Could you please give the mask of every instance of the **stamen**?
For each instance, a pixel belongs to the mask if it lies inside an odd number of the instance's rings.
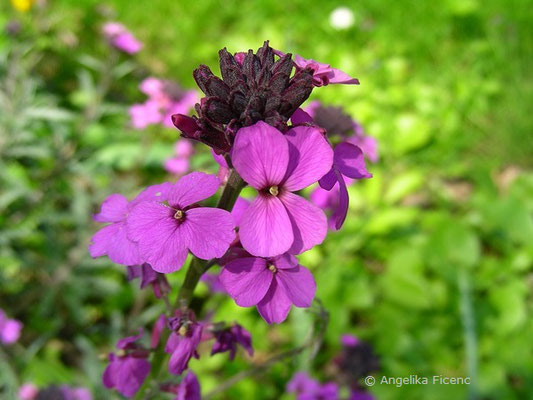
[[[275,273],[277,272],[277,268],[273,265],[271,263],[268,267],[268,268],[271,272]]]
[[[181,336],[185,336],[187,333],[187,327],[184,325],[182,325],[178,330],[177,334],[178,333]]]
[[[279,194],[279,190],[278,186],[271,186],[269,189],[269,193],[274,196],[277,196]]]
[[[179,220],[183,218],[184,214],[185,213],[181,210],[177,210],[174,215],[174,218],[177,220]]]

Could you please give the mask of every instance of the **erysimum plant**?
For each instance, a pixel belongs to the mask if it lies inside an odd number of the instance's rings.
[[[310,307],[315,295],[316,283],[310,271],[299,263],[296,256],[324,242],[329,225],[324,210],[303,197],[301,190],[318,182],[328,191],[337,183],[341,188],[339,229],[346,215],[347,203],[344,176],[354,179],[368,178],[363,152],[357,145],[349,142],[331,145],[328,130],[320,126],[300,108],[315,88],[335,84],[359,84],[358,80],[325,64],[273,50],[266,41],[258,51],[231,53],[224,49],[219,52],[221,79],[203,64],[194,71],[194,78],[205,96],[195,106],[197,115],[173,114],[172,120],[184,139],[198,141],[210,147],[223,170],[218,176],[195,171],[183,176],[175,183],[164,182],[147,188],[131,201],[119,194],[112,194],[103,203],[95,221],[108,223],[93,236],[89,249],[93,257],[106,255],[114,262],[128,267],[129,278],[141,278],[141,287],[151,285],[156,295],[167,302],[167,313],[157,320],[152,330],[150,349],[142,345],[143,332],[121,340],[117,345],[118,352],[112,355],[104,376],[104,384],[128,397],[144,398],[157,389],[176,394],[179,399],[200,399],[200,387],[192,371],[187,372],[189,359],[200,356],[197,349],[200,342],[214,340],[211,354],[227,352],[232,360],[238,344],[253,355],[252,339],[248,331],[237,323],[213,322],[199,320],[190,306],[194,291],[202,275],[215,263],[222,267],[219,282],[227,294],[241,307],[255,306],[266,323],[283,323],[293,306],[305,308]],[[191,259],[175,306],[171,306],[167,297],[170,288],[165,274],[178,273],[190,255]],[[185,376],[178,385],[160,382],[158,376],[166,354],[170,355],[168,369],[171,374]],[[250,202],[238,197],[245,186],[253,188],[256,196]],[[201,203],[221,192],[215,207],[206,207]]]

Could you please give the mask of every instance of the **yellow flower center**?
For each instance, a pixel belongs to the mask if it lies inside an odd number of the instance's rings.
[[[273,265],[272,264],[268,266],[268,268],[271,272],[275,273],[277,272],[277,268]]]
[[[279,190],[278,186],[271,186],[269,189],[269,193],[274,196],[277,196],[279,194]]]
[[[184,216],[184,212],[181,210],[177,210],[174,215],[174,218],[177,220],[181,220]]]

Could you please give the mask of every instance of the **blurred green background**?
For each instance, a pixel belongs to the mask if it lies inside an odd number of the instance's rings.
[[[106,195],[117,192],[132,196],[145,185],[174,179],[166,174],[161,163],[172,154],[178,131],[156,125],[140,132],[129,127],[128,106],[144,100],[137,84],[148,75],[175,80],[186,88],[193,88],[192,70],[204,62],[218,74],[217,51],[225,46],[232,52],[258,48],[267,38],[275,48],[328,63],[360,79],[361,86],[331,86],[314,91],[312,98],[343,107],[379,142],[380,162],[368,166],[374,177],[350,187],[350,213],[342,231],[330,234],[324,244],[302,255],[300,262],[312,270],[318,283],[317,294],[330,316],[323,346],[311,364],[306,354],[275,365],[262,375],[245,379],[215,399],[291,399],[284,386],[296,370],[306,370],[318,380],[335,380],[329,365],[340,349],[339,336],[348,332],[370,342],[381,359],[380,376],[471,376],[472,385],[378,385],[370,389],[377,399],[524,399],[533,397],[533,272],[533,117],[533,6],[527,0],[361,1],[195,1],[153,0],[149,2],[66,0],[39,2],[23,13],[4,0],[0,8],[0,139],[0,308],[25,324],[20,343],[0,350],[0,384],[6,396],[26,381],[43,387],[55,382],[90,387],[96,399],[119,398],[99,383],[105,363],[100,356],[112,350],[117,339],[145,324],[150,325],[164,307],[149,291],[139,292],[137,282],[127,283],[123,268],[103,259],[91,260],[86,248],[97,226],[90,218]],[[226,354],[190,361],[206,394],[226,379],[275,352],[301,344],[313,321],[308,312],[294,308],[285,324],[268,328],[253,309],[239,309],[228,296],[210,295],[203,283],[196,293],[205,310],[214,310],[216,320],[236,320],[252,332],[256,354],[252,362],[241,354],[230,364]],[[101,25],[111,19],[125,24],[145,46],[133,58],[113,51],[101,36]],[[331,26],[329,14],[340,5],[352,9],[355,24],[342,31]],[[215,172],[215,165],[205,148],[193,158],[193,168]],[[21,25],[18,34],[7,34],[4,29],[15,20]],[[183,272],[170,278],[176,288]]]

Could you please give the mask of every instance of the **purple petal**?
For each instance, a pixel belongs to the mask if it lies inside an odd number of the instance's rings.
[[[307,112],[300,108],[298,108],[293,114],[291,117],[291,121],[293,125],[296,125],[313,122],[312,118]]]
[[[233,219],[228,211],[216,208],[201,207],[191,209],[186,212],[185,220],[179,228],[187,238],[190,251],[199,258],[203,259],[220,258],[226,253],[231,243],[235,239],[234,224]]]
[[[279,269],[290,269],[295,267],[298,265],[298,261],[294,255],[287,253],[283,254],[283,255],[275,257],[272,259],[272,263]]]
[[[236,226],[239,226],[243,215],[250,205],[250,201],[247,200],[241,197],[238,197],[233,208],[231,212],[232,217],[233,215],[234,221]]]
[[[330,68],[330,69],[327,74],[328,75],[328,79],[330,84],[359,84],[359,80],[350,76],[346,73],[341,70],[334,68]]]
[[[257,305],[257,310],[265,321],[269,324],[283,322],[286,318],[290,310],[291,302],[284,292],[280,285],[278,284],[276,279],[274,279],[268,291],[263,299]]]
[[[127,198],[119,194],[112,194],[105,199],[101,206],[100,212],[94,215],[93,219],[98,222],[117,222],[121,221],[125,218],[127,211],[128,202]]]
[[[333,221],[336,221],[334,226],[335,230],[339,230],[342,226],[346,218],[349,204],[349,197],[345,181],[342,175],[338,172],[336,172],[338,178],[339,186],[339,198],[337,206],[332,216]]]
[[[161,335],[166,325],[166,318],[164,314],[162,314],[157,320],[154,325],[152,330],[151,337],[151,343],[150,348],[155,349],[159,344],[159,340],[160,342]]]
[[[121,339],[117,342],[117,346],[116,344],[117,349],[124,349],[131,348],[131,345],[135,343],[137,341],[141,339],[144,334],[143,328],[139,329],[139,334],[133,336],[129,336]]]
[[[107,254],[110,260],[115,263],[127,266],[140,264],[144,261],[140,257],[137,244],[129,239],[127,236],[127,228],[125,222],[114,223],[117,227],[115,234],[108,243],[107,250]]]
[[[120,365],[116,360],[114,354],[110,354],[110,362],[107,366],[103,374],[102,378],[102,382],[106,388],[111,389],[115,387],[118,373]]]
[[[0,328],[0,341],[5,344],[8,345],[15,343],[19,339],[20,335],[23,325],[20,321],[13,319],[6,319]]]
[[[294,191],[300,190],[308,186],[322,178],[331,168],[333,163],[333,150],[321,133],[316,128],[305,126],[298,126],[290,130],[285,134],[289,143],[289,164],[287,170],[287,174],[283,185],[287,190]]]
[[[253,187],[259,190],[266,188],[270,186],[279,184],[282,180],[286,172],[289,159],[289,153],[287,140],[281,132],[266,123],[259,121],[254,125],[240,129],[237,133],[232,152],[232,162],[237,171],[244,180]]]
[[[182,177],[170,190],[168,196],[168,201],[171,206],[179,208],[183,208],[192,204],[199,202],[212,196],[218,189],[220,185],[220,182],[216,176],[200,172],[193,172]]]
[[[189,159],[185,158],[172,158],[165,160],[164,165],[165,170],[170,173],[173,174],[177,175],[181,175],[185,173],[189,170]]]
[[[152,202],[142,202],[135,207],[130,213],[127,219],[127,224],[128,234],[131,239],[138,242],[139,253],[142,259],[150,264],[155,271],[163,273],[169,273],[180,269],[188,255],[187,246],[189,238],[184,236],[188,231],[173,218],[173,210],[160,203]]]
[[[316,283],[310,271],[305,267],[298,265],[297,267],[290,269],[279,269],[276,275],[276,278],[287,296],[294,305],[298,307],[310,307],[316,291]]]
[[[323,211],[312,203],[299,196],[289,192],[285,192],[280,197],[280,199],[287,210],[291,221],[294,233],[294,240],[292,245],[288,251],[292,254],[299,254],[311,248],[315,245],[322,243],[326,236],[327,232],[327,220]]]
[[[337,177],[335,173],[335,169],[333,167],[330,171],[319,180],[319,184],[321,188],[328,191],[332,189],[337,181]]]
[[[199,383],[195,375],[190,371],[188,371],[186,376],[181,382],[178,388],[177,396],[175,400],[201,400],[201,391]]]
[[[135,395],[146,378],[150,371],[150,364],[147,360],[140,358],[128,357],[124,357],[120,362],[117,373],[115,382],[115,386],[118,392],[127,397],[131,397]]]
[[[282,254],[290,248],[294,240],[293,230],[291,226],[291,221],[285,208],[278,197],[270,196],[266,196],[259,194],[242,216],[239,231],[239,235],[242,246],[252,255],[264,257],[270,257]]]
[[[94,258],[102,256],[107,254],[108,245],[113,239],[117,232],[120,228],[119,224],[111,224],[99,230],[95,233],[91,239],[91,243],[89,246],[89,251],[90,255]]]
[[[270,286],[273,279],[273,273],[267,268],[265,259],[248,257],[235,260],[227,264],[223,269],[219,278],[224,287],[228,293],[240,307],[248,307],[258,304],[265,296]]]
[[[142,191],[131,201],[129,206],[130,210],[138,204],[145,201],[155,201],[162,202],[167,200],[169,190],[174,186],[169,182],[165,182],[161,184],[153,185],[149,186]]]
[[[366,169],[364,157],[362,150],[353,144],[346,142],[342,142],[335,147],[334,156],[334,162],[335,166],[342,174],[354,179],[370,178],[372,176]]]

